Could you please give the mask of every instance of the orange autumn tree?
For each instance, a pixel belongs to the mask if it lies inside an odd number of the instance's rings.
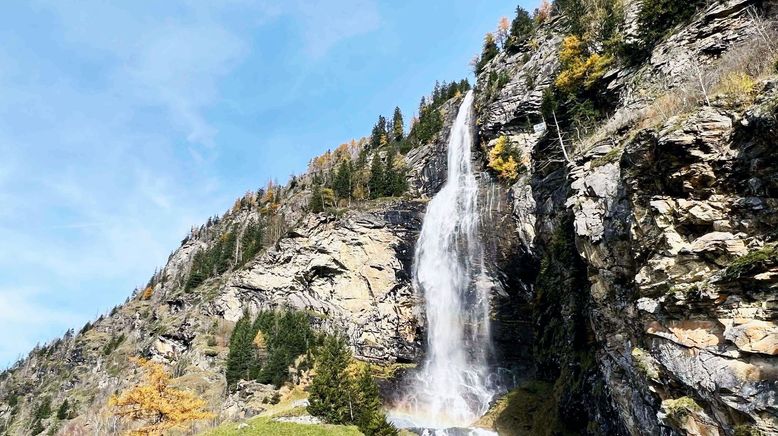
[[[169,386],[170,376],[164,369],[162,365],[140,358],[132,360],[147,372],[144,381],[131,389],[119,395],[112,396],[109,400],[109,406],[115,409],[114,415],[121,417],[144,422],[143,426],[128,433],[134,436],[142,436],[161,435],[166,430],[181,427],[193,421],[212,418],[213,414],[205,410],[205,402],[193,393],[176,389]]]

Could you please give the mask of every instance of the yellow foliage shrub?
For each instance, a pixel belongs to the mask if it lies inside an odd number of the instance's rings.
[[[265,336],[262,332],[263,331],[258,331],[253,341],[253,343],[257,348],[261,349],[265,349],[267,348],[267,344]]]
[[[606,55],[602,55],[595,53],[588,55],[584,42],[575,36],[568,36],[563,40],[559,55],[560,62],[562,65],[562,69],[556,79],[556,86],[567,92],[575,92],[581,88],[589,89],[604,75],[612,61],[611,57]]]
[[[754,91],[756,84],[755,80],[749,75],[744,72],[732,72],[723,77],[721,81],[716,88],[716,92],[724,95],[735,102],[746,103],[753,101]]]
[[[519,174],[521,166],[519,152],[506,136],[500,136],[497,140],[494,146],[489,152],[489,157],[488,166],[497,173],[499,178],[510,183],[515,182]]]
[[[147,286],[141,296],[141,300],[149,300],[153,294],[153,289],[151,286]]]

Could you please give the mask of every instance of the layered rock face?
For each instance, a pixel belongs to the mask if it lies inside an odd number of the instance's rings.
[[[356,355],[365,359],[387,362],[412,361],[419,353],[418,323],[419,309],[410,281],[410,272],[413,255],[413,244],[420,228],[422,203],[396,203],[376,212],[357,212],[340,219],[317,215],[308,217],[304,223],[279,242],[278,246],[253,262],[251,266],[231,276],[213,304],[213,314],[236,322],[246,309],[256,311],[287,307],[309,311],[314,314],[323,328],[344,333],[355,348]]]
[[[579,143],[566,138],[570,161],[563,159],[557,135],[531,128],[542,121],[540,107],[543,91],[553,83],[561,22],[553,21],[539,31],[540,48],[496,58],[479,78],[479,87],[489,88],[489,74],[509,73],[511,81],[492,96],[481,94],[480,134],[488,151],[499,136],[508,136],[527,159],[527,170],[511,188],[516,231],[529,258],[524,260],[522,280],[534,289],[528,309],[536,323],[532,339],[538,379],[549,380],[566,393],[557,396],[559,410],[571,412],[567,422],[589,426],[589,432],[644,434],[773,434],[778,432],[778,327],[776,313],[778,259],[774,249],[776,159],[775,155],[778,97],[774,78],[755,84],[755,100],[709,96],[709,103],[687,108],[671,118],[656,117],[656,96],[675,92],[667,86],[681,87],[691,70],[700,69],[700,76],[717,73],[734,56],[745,56],[759,34],[747,12],[749,1],[731,1],[714,4],[655,48],[649,62],[636,68],[610,71],[605,75],[617,104],[611,116]]]

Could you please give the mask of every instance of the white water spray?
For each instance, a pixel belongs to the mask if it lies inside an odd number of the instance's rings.
[[[471,165],[471,149],[473,145],[473,134],[471,129],[473,94],[471,90],[464,98],[451,132],[448,147],[448,171],[446,183],[429,203],[416,249],[414,265],[415,284],[424,296],[428,328],[427,357],[405,401],[403,416],[397,418],[408,426],[438,429],[453,427],[468,427],[488,410],[494,391],[489,385],[486,355],[490,347],[488,320],[488,281],[484,275],[482,246],[479,239],[478,186]]]

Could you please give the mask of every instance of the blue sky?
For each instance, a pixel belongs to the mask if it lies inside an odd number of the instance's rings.
[[[310,158],[349,139],[368,134],[378,114],[389,115],[398,104],[409,117],[436,80],[450,80],[470,76],[469,60],[479,51],[483,34],[493,29],[501,16],[512,18],[516,3],[493,0],[430,2],[404,0],[136,1],[5,1],[0,19],[0,369],[35,346],[81,325],[124,300],[136,286],[142,285],[192,227],[229,208],[235,198],[274,179],[285,182],[290,174],[303,172]],[[537,2],[525,1],[528,9]]]

